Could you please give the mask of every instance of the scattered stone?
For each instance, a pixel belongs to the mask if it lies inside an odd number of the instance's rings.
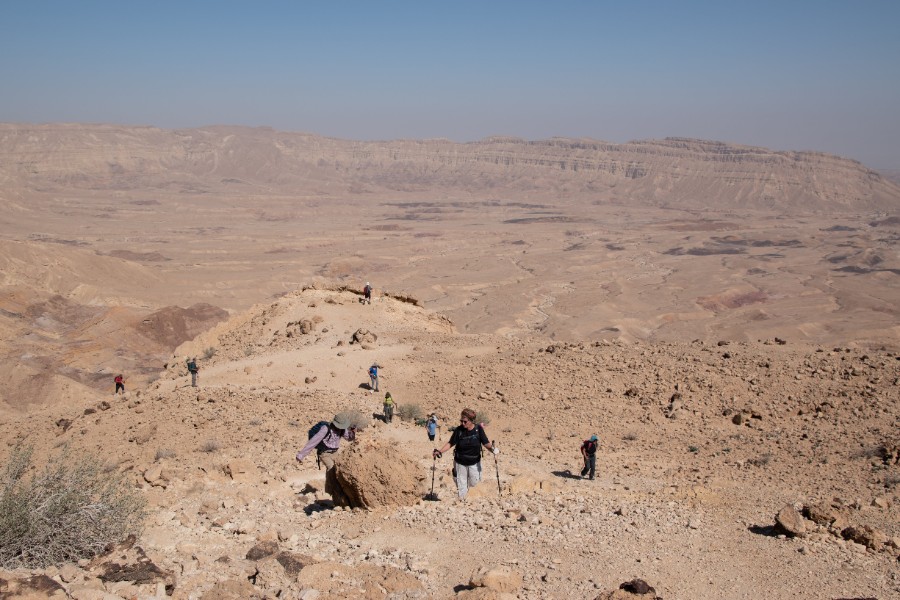
[[[245,558],[249,560],[260,560],[269,556],[273,555],[279,551],[278,543],[271,541],[263,541],[252,547],[246,554]]]
[[[849,540],[862,545],[873,550],[880,551],[884,545],[888,542],[888,537],[882,532],[866,525],[860,526],[851,526],[844,529],[841,534],[844,539]]]
[[[226,474],[230,476],[232,480],[237,481],[246,482],[255,480],[257,475],[257,468],[252,462],[246,459],[235,459],[226,464],[224,470]]]
[[[514,593],[521,589],[523,582],[522,574],[506,566],[501,566],[488,569],[483,567],[473,574],[470,580],[469,585],[476,587],[483,587],[497,592],[506,593]]]
[[[776,523],[776,528],[785,534],[791,537],[803,537],[806,533],[806,528],[805,521],[800,513],[791,505],[785,505],[775,517]]]

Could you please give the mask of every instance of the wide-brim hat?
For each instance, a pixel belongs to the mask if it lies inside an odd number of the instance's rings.
[[[347,430],[350,426],[350,422],[349,418],[344,415],[336,415],[332,421],[331,425],[338,429]]]

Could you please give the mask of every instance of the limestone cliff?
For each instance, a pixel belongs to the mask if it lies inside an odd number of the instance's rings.
[[[731,209],[746,208],[791,211],[846,210],[894,210],[900,203],[900,185],[855,161],[824,153],[781,151],[702,140],[671,138],[617,144],[585,139],[554,139],[533,141],[498,136],[467,144],[441,140],[349,141],[264,128],[214,127],[185,130],[165,130],[148,127],[66,124],[36,125],[0,124],[0,179],[28,190],[53,193],[65,188],[118,191],[153,188],[190,194],[214,192],[231,196],[250,195],[260,190],[291,196],[343,197],[369,193],[412,192],[433,194],[463,192],[487,196],[549,196],[642,206]]]

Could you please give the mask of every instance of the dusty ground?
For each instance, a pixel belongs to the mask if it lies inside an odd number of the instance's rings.
[[[115,399],[110,393],[63,411],[72,424],[62,431],[58,406],[5,422],[0,432],[7,445],[27,440],[44,454],[64,444],[106,453],[144,489],[155,510],[139,544],[160,567],[175,574],[174,598],[200,597],[218,582],[254,580],[253,593],[294,597],[313,588],[325,598],[454,597],[480,567],[506,567],[523,578],[511,593],[523,598],[592,598],[636,577],[648,581],[662,598],[891,598],[899,594],[900,470],[895,453],[900,414],[900,357],[892,351],[810,346],[787,341],[656,343],[609,341],[551,344],[545,338],[458,334],[441,317],[406,302],[383,298],[363,307],[354,292],[309,289],[251,309],[181,347],[162,377],[149,387]],[[486,457],[483,482],[463,505],[455,501],[445,458],[436,477],[439,501],[355,511],[332,510],[312,457],[300,466],[292,459],[312,423],[345,408],[380,414],[380,397],[368,392],[365,368],[376,359],[383,367],[381,385],[401,403],[418,403],[451,426],[464,405],[489,414],[488,433],[503,449],[497,464]],[[811,523],[805,537],[784,537],[774,529],[776,513],[788,504],[809,505],[835,503],[853,523],[882,531],[889,543],[872,550]],[[424,492],[430,487],[430,445],[423,427],[397,421],[387,426],[376,419],[360,434],[360,444],[378,440],[421,465],[418,484]],[[264,540],[276,541],[279,551],[316,563],[291,576],[271,558],[247,560],[245,554]],[[576,479],[579,442],[594,432],[601,438],[597,481]],[[201,363],[201,389],[191,389],[181,358],[209,346],[218,352]],[[375,344],[349,344],[360,327],[378,334]],[[95,584],[89,573],[78,571],[68,590]],[[287,336],[303,319],[315,324],[311,332]],[[153,587],[118,589],[125,597]]]
[[[39,461],[68,447],[98,454],[143,490],[153,510],[142,539],[98,562],[33,573],[44,597],[101,598],[330,598],[437,597],[605,598],[624,581],[643,578],[664,598],[900,598],[897,446],[900,405],[900,186],[857,163],[823,154],[781,152],[694,140],[666,140],[613,145],[588,140],[362,143],[239,128],[175,131],[107,126],[0,126],[0,460],[19,442],[34,444]],[[383,365],[382,386],[400,403],[417,403],[451,427],[465,405],[489,414],[488,433],[503,448],[497,464],[487,458],[483,482],[464,505],[454,502],[446,457],[435,474],[440,501],[353,511],[334,509],[311,459],[298,466],[293,458],[311,424],[344,409],[378,416],[381,398],[368,393],[366,370],[374,360]],[[424,428],[374,419],[361,435],[358,454],[374,458],[363,471],[377,478],[386,447],[416,466],[409,485],[420,495],[430,489],[432,460]],[[139,547],[162,571],[143,583],[108,580],[109,561],[141,561]],[[578,445],[593,432],[601,438],[598,480],[580,481]],[[820,522],[783,512],[802,535],[790,537],[775,529],[775,516],[790,504]],[[189,388],[185,357],[200,357],[201,389]],[[12,595],[25,573],[1,574],[0,595]],[[366,280],[377,290],[371,307],[356,301]],[[124,373],[127,395],[112,396],[114,374]],[[375,342],[349,343],[359,328],[376,334]]]

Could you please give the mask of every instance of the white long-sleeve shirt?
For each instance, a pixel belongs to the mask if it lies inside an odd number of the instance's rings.
[[[325,427],[321,427],[319,431],[310,439],[301,451],[297,453],[296,459],[301,462],[307,455],[321,443],[326,448],[330,450],[338,450],[342,438],[352,442],[355,438],[355,430],[351,429],[343,430],[343,432],[330,424]]]

